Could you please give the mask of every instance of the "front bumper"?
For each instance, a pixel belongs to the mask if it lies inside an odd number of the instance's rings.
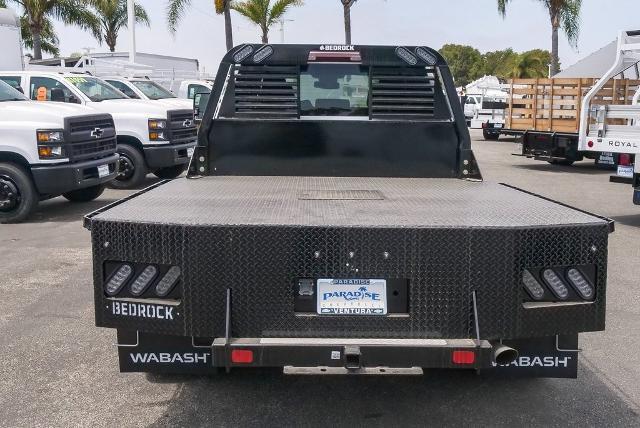
[[[94,186],[106,183],[114,179],[117,175],[117,165],[119,156],[116,154],[107,157],[88,161],[51,166],[32,166],[32,173],[37,190],[41,195],[56,196],[71,191]],[[108,165],[109,170],[109,174],[100,178],[98,172],[98,167],[103,165]]]
[[[188,151],[196,146],[196,141],[194,140],[193,142],[177,144],[172,144],[148,147],[144,147],[144,153],[147,165],[152,169],[168,167],[190,163],[190,157]]]

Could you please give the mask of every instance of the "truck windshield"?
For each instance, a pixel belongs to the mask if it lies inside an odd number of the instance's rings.
[[[368,103],[369,79],[367,67],[350,64],[311,64],[302,68],[300,75],[300,104],[302,116],[368,116]]]
[[[5,101],[25,101],[29,99],[18,91],[3,81],[0,80],[0,102]]]
[[[158,84],[156,82],[144,80],[145,81],[132,81],[132,83],[150,99],[154,100],[173,98],[177,97],[169,91]]]
[[[87,96],[91,101],[98,102],[106,100],[119,99],[127,99],[127,96],[112,86],[101,80],[93,77],[80,76],[67,77],[66,80],[71,83]]]

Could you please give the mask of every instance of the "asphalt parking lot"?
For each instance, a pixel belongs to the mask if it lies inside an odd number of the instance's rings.
[[[607,331],[582,335],[579,375],[578,380],[532,379],[510,379],[467,372],[437,372],[410,378],[374,377],[286,377],[276,370],[238,371],[216,377],[158,376],[118,373],[114,331],[94,328],[93,312],[90,235],[81,224],[82,214],[124,196],[127,192],[108,190],[98,201],[80,206],[59,198],[43,203],[31,222],[18,225],[0,225],[0,408],[0,426],[146,426],[151,425],[284,426],[383,426],[466,425],[497,426],[540,425],[639,426],[640,420],[640,207],[632,205],[630,185],[609,183],[610,172],[596,169],[591,161],[581,162],[572,167],[560,167],[512,156],[515,146],[511,141],[484,142],[474,130],[474,149],[486,181],[505,182],[616,220],[616,232],[610,236]]]

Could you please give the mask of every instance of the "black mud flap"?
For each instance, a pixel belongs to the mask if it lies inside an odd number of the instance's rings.
[[[578,356],[578,334],[566,336],[556,336],[532,339],[503,341],[504,344],[518,350],[519,354],[518,358],[510,364],[495,367],[496,372],[507,374],[511,376],[526,377],[565,378],[577,378]]]
[[[217,372],[217,368],[213,366],[211,344],[188,337],[163,335],[147,335],[133,331],[117,330],[119,363],[121,372],[143,372],[181,374],[213,374]]]

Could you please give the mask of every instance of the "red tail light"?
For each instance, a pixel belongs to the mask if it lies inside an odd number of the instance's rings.
[[[619,165],[623,166],[627,166],[631,165],[631,156],[628,154],[620,154],[619,157]]]
[[[233,363],[242,363],[247,364],[252,363],[254,358],[252,350],[248,350],[234,349],[231,353],[231,359]]]
[[[468,351],[456,350],[458,351],[453,351],[452,356],[452,361],[454,364],[467,365],[475,363],[475,351]]]

